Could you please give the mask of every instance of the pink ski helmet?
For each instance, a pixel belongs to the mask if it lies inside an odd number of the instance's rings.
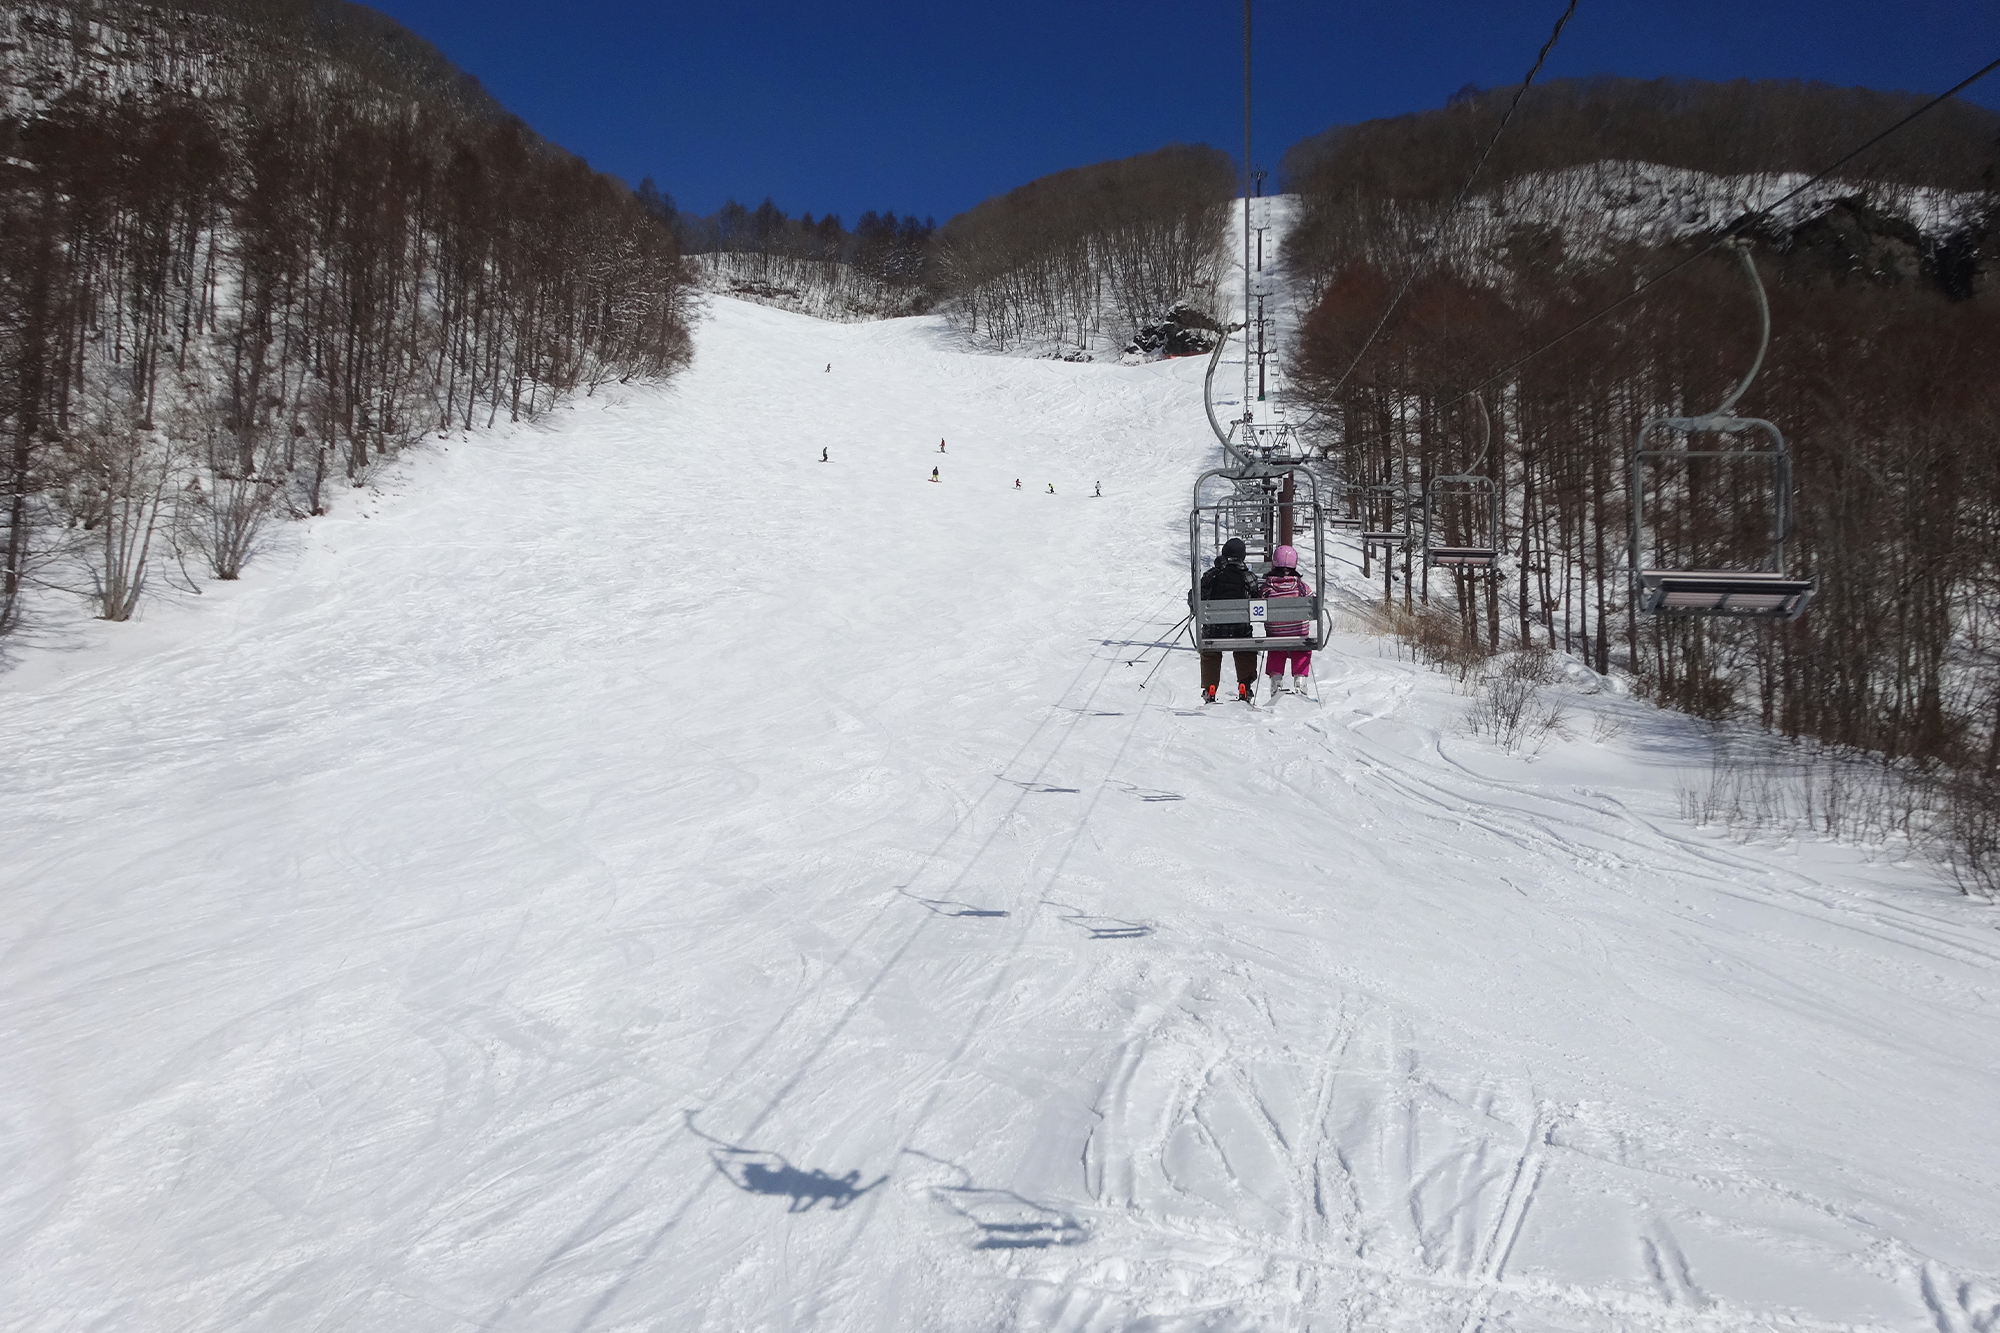
[[[1272,563],[1274,567],[1297,569],[1297,553],[1294,547],[1289,545],[1283,545],[1276,548],[1272,555]]]

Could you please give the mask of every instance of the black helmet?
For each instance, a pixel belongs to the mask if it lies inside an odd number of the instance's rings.
[[[1244,541],[1240,538],[1231,537],[1224,545],[1222,549],[1222,556],[1227,560],[1240,562],[1246,558],[1246,547]]]

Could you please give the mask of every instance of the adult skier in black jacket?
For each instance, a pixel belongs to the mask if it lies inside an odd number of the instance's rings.
[[[1246,546],[1240,538],[1230,538],[1214,566],[1202,575],[1199,589],[1201,600],[1256,599],[1261,593],[1261,579],[1245,565]],[[1233,652],[1239,699],[1249,702],[1258,672],[1258,652],[1251,650]],[[1220,682],[1222,655],[1220,651],[1203,651],[1200,655],[1202,693],[1206,702],[1213,702]],[[1204,637],[1249,639],[1253,632],[1248,622],[1238,625],[1208,625]]]

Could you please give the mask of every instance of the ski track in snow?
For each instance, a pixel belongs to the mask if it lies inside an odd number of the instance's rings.
[[[242,584],[27,657],[4,691],[6,912],[0,935],[0,1330],[1652,1330],[2000,1329],[2000,1010],[1993,917],[1906,868],[1826,845],[1740,845],[1677,820],[1674,776],[1705,765],[1692,725],[1609,695],[1582,702],[1629,716],[1622,738],[1558,740],[1530,764],[1464,735],[1451,683],[1351,634],[1316,659],[1321,701],[1201,708],[1186,652],[1140,688],[1183,604],[1186,487],[1210,457],[1196,360],[1124,368],[966,356],[928,319],[841,326],[718,299],[692,369],[669,387],[580,400],[543,423],[438,443],[265,559]]]

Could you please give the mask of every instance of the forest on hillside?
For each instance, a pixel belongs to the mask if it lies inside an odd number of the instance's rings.
[[[707,217],[679,211],[648,177],[635,192],[642,205],[669,223],[698,280],[712,290],[825,318],[855,320],[919,313],[929,307],[935,221],[912,214],[899,218],[893,210],[863,212],[851,231],[837,214],[790,216],[768,197],[753,211],[732,198]]]
[[[992,198],[949,220],[940,232],[933,285],[940,308],[955,325],[983,345],[998,349],[1048,343],[1087,355],[1093,340],[1102,336],[1123,347],[1142,328],[1184,304],[1212,316],[1217,278],[1223,265],[1228,207],[1235,191],[1236,171],[1226,153],[1204,146],[1173,145],[1153,152],[1056,173]]]
[[[9,11],[0,153],[0,489],[7,523],[0,575],[0,632],[19,628],[36,587],[83,594],[104,619],[128,619],[155,578],[235,577],[273,518],[323,511],[334,480],[359,480],[373,463],[421,434],[530,416],[566,394],[610,380],[668,374],[690,355],[685,273],[671,230],[624,186],[538,139],[418,40],[359,6],[208,2],[189,7],[48,4]]]
[[[1235,170],[1226,154],[1212,148],[1175,145],[1157,151],[1054,173],[984,201],[938,226],[930,219],[870,211],[849,232],[837,215],[791,217],[768,198],[754,211],[732,200],[707,217],[683,213],[647,179],[636,192],[645,205],[669,220],[704,286],[736,296],[837,319],[875,318],[937,310],[979,347],[1081,357],[1131,346],[1136,336],[1182,307],[1180,318],[1211,323]]]
[[[1294,367],[1318,443],[1373,526],[1403,524],[1435,477],[1479,469],[1501,492],[1503,576],[1431,570],[1407,546],[1381,563],[1385,599],[1428,613],[1442,653],[1541,643],[1630,671],[1657,702],[1708,718],[1745,718],[1779,735],[1875,756],[1905,778],[1906,816],[1925,803],[1941,808],[1964,881],[1992,887],[2000,867],[2000,378],[2000,114],[1952,102],[1842,170],[1837,184],[1778,214],[1759,207],[1914,108],[1918,98],[1802,85],[1597,80],[1531,89],[1458,216],[1445,216],[1514,91],[1469,95],[1436,112],[1346,128],[1299,146],[1287,164],[1302,214],[1286,260],[1311,301]],[[1774,327],[1768,356],[1738,411],[1773,420],[1788,439],[1796,512],[1786,563],[1820,588],[1806,616],[1780,625],[1640,616],[1628,592],[1633,436],[1647,417],[1709,411],[1751,365],[1758,333],[1754,293],[1727,250],[1717,250],[1531,359],[1522,359],[1732,228],[1752,240]],[[1717,459],[1646,492],[1645,531],[1755,567],[1770,525],[1772,475]],[[1618,205],[1644,183],[1684,206],[1664,227],[1620,226]],[[1367,339],[1406,282],[1408,287],[1372,344]]]

